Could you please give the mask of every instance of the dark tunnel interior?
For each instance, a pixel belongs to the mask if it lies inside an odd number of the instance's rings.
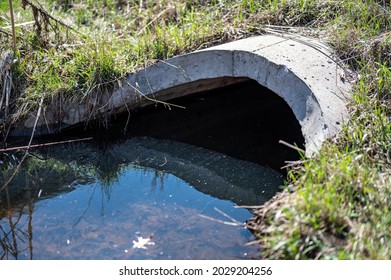
[[[282,167],[286,165],[286,161],[292,161],[300,158],[297,151],[279,143],[280,139],[304,149],[304,140],[300,126],[291,109],[283,99],[273,92],[250,79],[235,84],[170,100],[169,103],[178,105],[184,108],[157,103],[113,117],[109,124],[109,133],[96,124],[89,127],[87,133],[93,134],[94,138],[102,140],[114,140],[119,141],[128,137],[145,136],[182,142],[216,151],[236,158],[253,162],[270,167],[284,174]]]

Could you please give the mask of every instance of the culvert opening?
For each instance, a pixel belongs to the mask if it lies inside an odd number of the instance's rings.
[[[299,160],[299,155],[297,151],[278,142],[282,140],[303,149],[305,141],[301,131],[301,127],[293,112],[284,100],[275,93],[251,79],[235,78],[231,78],[230,85],[169,100],[167,102],[180,106],[168,106],[161,103],[156,103],[133,111],[122,117],[129,120],[127,124],[127,136],[145,136],[182,142],[219,152],[237,158],[273,168],[284,174],[285,170],[280,169],[285,166],[287,161]],[[117,118],[116,129],[123,130],[125,121],[120,122]]]

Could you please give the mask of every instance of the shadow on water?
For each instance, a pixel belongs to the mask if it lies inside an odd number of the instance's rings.
[[[185,106],[186,110],[173,107],[168,110],[154,106],[150,106],[132,114],[129,123],[126,115],[123,122],[118,118],[109,133],[89,131],[83,133],[91,134],[103,141],[52,146],[30,152],[20,169],[9,185],[0,191],[0,259],[222,259],[257,258],[260,249],[256,246],[245,246],[253,237],[243,225],[252,215],[250,210],[238,206],[261,205],[275,194],[285,178],[280,169],[285,160],[295,160],[299,156],[277,142],[281,139],[291,143],[303,143],[302,138],[291,112],[279,98],[249,81],[223,90],[217,90],[175,100],[175,103]],[[0,187],[11,177],[22,156],[17,153],[3,153],[0,157]],[[152,244],[141,246],[137,241],[139,237],[151,239]],[[122,129],[128,124],[126,134]],[[237,89],[241,90],[239,99]]]

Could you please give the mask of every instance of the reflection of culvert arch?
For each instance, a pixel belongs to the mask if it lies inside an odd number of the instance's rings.
[[[112,159],[125,160],[139,166],[146,167],[172,174],[188,183],[191,186],[201,192],[223,200],[229,200],[239,205],[261,205],[271,198],[278,191],[280,186],[283,182],[283,176],[277,172],[250,162],[238,160],[225,155],[212,151],[182,143],[163,140],[158,140],[150,138],[133,138],[123,144],[115,146],[110,152]],[[124,149],[127,145],[130,148]]]
[[[103,99],[100,108],[100,114],[121,112],[150,104],[156,99],[165,101],[205,90],[217,88],[232,83],[232,78],[251,79],[268,88],[284,99],[292,110],[301,127],[307,154],[314,152],[324,140],[336,134],[341,128],[342,122],[347,118],[346,101],[345,94],[349,92],[350,85],[344,76],[344,72],[330,57],[330,53],[326,47],[315,41],[297,37],[293,39],[269,35],[264,35],[221,45],[156,63],[129,76],[122,84],[122,88]],[[64,116],[61,120],[60,127],[68,126],[85,121],[90,117],[85,105],[73,105],[66,107]],[[54,115],[48,108],[42,118],[42,128],[46,129],[50,116]],[[25,122],[26,126],[34,122],[30,121]]]
[[[62,168],[55,171],[49,167],[45,172],[45,176],[39,175],[39,182],[33,179],[34,175],[26,175],[23,168],[11,184],[9,193],[0,192],[0,203],[9,200],[14,207],[12,211],[23,211],[32,196],[39,200],[47,199],[70,192],[83,185],[94,185],[95,181],[110,197],[110,189],[104,186],[110,186],[120,178],[126,168],[160,171],[164,174],[171,174],[179,178],[200,192],[222,200],[229,200],[239,205],[261,205],[271,198],[279,190],[284,178],[281,174],[269,168],[250,162],[236,159],[221,153],[183,143],[167,140],[162,140],[146,137],[134,137],[123,142],[115,144],[107,149],[101,149],[89,143],[82,143],[47,147],[41,150],[42,154],[48,156],[55,165]],[[5,217],[6,203],[3,203],[4,209],[0,209],[0,220]],[[27,187],[26,180],[32,182]],[[30,188],[30,192],[26,192],[26,188]],[[28,164],[33,165],[34,159]]]

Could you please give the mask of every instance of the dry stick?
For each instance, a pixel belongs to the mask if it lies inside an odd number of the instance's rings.
[[[279,140],[279,143],[287,146],[288,147],[293,149],[303,154],[305,154],[305,151],[302,149],[298,148],[298,147],[288,143],[282,140]],[[286,161],[287,165],[281,167],[281,169],[285,169],[302,163],[305,161],[300,160],[298,161]]]
[[[12,73],[10,70],[9,72],[5,78],[6,80],[4,85],[6,90],[5,91],[6,95],[5,96],[5,108],[4,117],[7,117],[8,113],[10,99],[12,84],[11,86],[12,80]]]
[[[28,197],[29,198],[28,203],[28,214],[29,212],[28,219],[28,244],[30,256],[30,260],[34,259],[33,258],[33,232],[32,221],[34,210],[33,198],[31,188],[28,183],[28,177],[26,176],[25,178],[26,182]]]
[[[260,241],[259,240],[255,240],[253,241],[252,241],[245,243],[245,246],[259,245]]]
[[[282,140],[279,140],[279,143],[287,146],[288,147],[289,147],[301,153],[305,154],[305,151],[302,149],[297,147]]]
[[[6,124],[8,115],[9,106],[12,87],[12,69],[11,69],[13,61],[14,56],[11,52],[7,52],[4,59],[4,65],[1,65],[2,62],[0,61],[0,85],[2,81],[3,83],[3,87],[2,94],[0,98],[0,111],[3,111],[2,116],[1,114],[0,124]],[[8,132],[7,132],[4,138],[5,139],[7,138]],[[4,133],[6,130],[6,125],[4,125]],[[3,102],[5,102],[5,104],[3,107]],[[0,58],[1,61],[2,58]]]
[[[234,208],[241,208],[254,209],[258,209],[262,206],[260,205],[235,205]]]
[[[281,167],[281,169],[284,169],[299,165],[301,165],[305,162],[303,160],[300,160],[296,161],[285,161],[286,165]]]
[[[7,187],[10,183],[14,177],[15,177],[21,166],[21,165],[27,156],[29,148],[30,148],[35,132],[37,124],[41,114],[44,98],[44,93],[41,98],[37,114],[35,121],[30,139],[28,145],[24,154],[22,158],[18,164],[10,178],[5,183],[0,189],[0,191],[1,191]]]
[[[245,225],[244,223],[238,221],[222,211],[216,207],[214,207],[215,212],[216,211],[225,217],[232,221],[233,222],[228,222],[213,218],[202,214],[198,214],[198,216],[199,216],[206,219],[217,222],[227,225],[236,226],[241,226],[241,227]]]
[[[76,29],[66,24],[62,21],[55,18],[48,13],[41,4],[37,1],[37,5],[35,5],[31,2],[29,0],[25,0],[21,3],[23,3],[23,8],[28,5],[30,6],[34,14],[38,12],[40,17],[45,19],[47,23],[47,24],[51,26],[53,30],[57,29],[50,23],[50,20],[54,21],[57,25],[55,26],[60,25],[78,34],[83,38],[86,38],[86,35],[83,34]],[[39,23],[35,17],[35,22],[39,27]]]
[[[15,31],[14,14],[13,5],[12,0],[9,0],[10,11],[11,23],[12,29],[13,45],[14,56],[16,56],[17,51],[16,48],[16,36]]]
[[[2,94],[2,96],[0,98],[0,111],[3,105],[3,100],[5,99],[6,91],[6,85],[4,81],[3,89]],[[5,80],[6,82],[6,79],[4,79]],[[1,75],[0,78],[1,79]],[[1,80],[0,81],[1,83]]]
[[[60,141],[47,143],[31,145],[27,146],[22,146],[0,149],[0,152],[5,152],[22,149],[29,149],[33,148],[49,146],[61,144],[66,144],[75,142],[92,140],[94,138],[92,137],[87,137],[89,138],[85,138],[70,140]]]
[[[172,103],[170,103],[163,101],[148,97],[147,95],[143,93],[136,87],[132,85],[128,82],[126,82],[128,86],[130,86],[135,92],[139,94],[145,98],[149,101],[151,101],[155,103],[159,103],[164,105],[170,107],[170,106],[182,109],[186,109],[186,107]]]
[[[31,25],[35,23],[35,21],[28,21],[30,22],[25,22],[17,24],[14,24],[13,26],[15,27],[19,27],[29,25]],[[5,26],[1,28],[5,29],[12,29],[12,25],[11,26]]]
[[[3,88],[2,92],[2,96],[0,98],[0,110],[1,110],[3,106],[3,102],[5,99],[5,97],[7,93],[7,79],[6,75],[4,75]],[[2,75],[0,75],[0,78],[1,79],[2,79]],[[5,118],[5,113],[4,116]],[[0,81],[1,84],[1,80]]]
[[[198,216],[199,216],[206,219],[216,222],[226,225],[235,226],[241,226],[241,227],[245,224],[241,223],[228,222],[213,218],[202,214],[198,214]]]
[[[168,11],[174,8],[170,6],[171,7],[169,7],[162,11],[154,18],[143,27],[137,34],[138,35],[139,35],[150,25],[157,20]]]
[[[12,251],[12,255],[17,254],[17,244],[16,239],[17,241],[15,228],[19,220],[18,218],[16,222],[13,221],[13,219],[11,211],[7,211],[8,213],[7,214],[10,227],[11,234],[12,240],[12,245],[11,245]],[[11,207],[10,197],[9,190],[7,187],[6,192],[6,196],[8,209],[12,208]],[[20,214],[19,218],[21,216]],[[11,241],[9,242],[11,243]]]
[[[13,35],[9,33],[2,28],[0,28],[0,33],[10,37]]]
[[[41,114],[44,98],[44,94],[42,94],[38,110],[36,119],[35,120],[35,121],[32,132],[28,145],[27,150],[30,148],[33,138],[35,134],[37,124]]]
[[[214,210],[218,212],[219,213],[233,222],[238,224],[242,224],[242,223],[230,216],[222,211],[216,207],[214,207]]]

